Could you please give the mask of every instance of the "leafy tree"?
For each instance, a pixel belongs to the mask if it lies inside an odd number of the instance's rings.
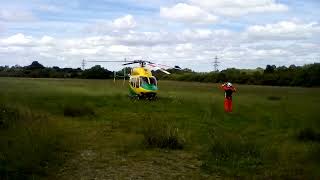
[[[89,69],[84,71],[82,75],[84,78],[93,79],[104,79],[111,78],[113,77],[113,73],[112,72],[105,69],[99,65],[97,65]]]
[[[273,73],[275,71],[276,67],[275,65],[267,65],[265,71],[264,69],[264,73]]]
[[[27,66],[27,69],[32,70],[38,69],[42,69],[45,67],[37,61],[34,61],[30,64],[32,65]]]

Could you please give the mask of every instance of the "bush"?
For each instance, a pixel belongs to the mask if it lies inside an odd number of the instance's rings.
[[[180,133],[178,128],[177,128],[172,124],[164,121],[158,120],[160,121],[149,120],[151,121],[147,122],[143,130],[144,140],[145,145],[148,147],[152,147],[164,149],[183,149],[185,142],[184,138],[182,138],[181,133]]]
[[[65,106],[63,110],[64,116],[75,117],[79,117],[89,115],[94,115],[95,113],[92,107],[91,107],[87,105],[69,105]]]
[[[301,130],[298,133],[297,138],[302,141],[313,141],[320,142],[320,133],[316,132],[315,131],[314,129],[310,128],[305,128]]]

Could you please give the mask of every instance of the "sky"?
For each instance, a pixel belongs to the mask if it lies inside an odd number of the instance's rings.
[[[251,69],[259,67],[264,67],[268,64],[273,64],[277,66],[300,65],[316,62],[320,62],[320,0],[314,0],[204,0],[65,0],[0,0],[0,66],[7,65],[27,65],[36,60],[46,66],[75,67],[81,67],[82,60],[105,60],[142,59],[172,66],[177,65],[197,71],[207,72],[213,70],[213,62],[216,55],[219,59],[219,69],[232,68],[230,67]],[[112,70],[117,70],[121,68],[121,64],[113,63],[104,63],[100,65]],[[98,63],[86,63],[87,68]]]

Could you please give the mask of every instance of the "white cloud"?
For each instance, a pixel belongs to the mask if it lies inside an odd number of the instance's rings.
[[[175,49],[177,51],[189,51],[193,49],[193,45],[190,43],[187,43],[183,44],[178,44]]]
[[[50,12],[55,13],[60,12],[62,11],[62,7],[57,6],[50,4],[42,4],[40,5],[39,5],[38,9],[41,11]]]
[[[278,3],[274,0],[190,0],[185,3],[178,3],[170,7],[160,7],[160,15],[165,18],[172,20],[184,22],[199,23],[212,23],[217,22],[220,16],[241,16],[246,15],[252,13],[259,13],[282,12],[286,12],[289,8],[284,4]]]
[[[100,48],[91,47],[93,48],[73,48],[65,52],[67,54],[78,56],[80,55],[84,56],[84,55],[88,56],[86,55],[93,55],[98,53],[99,49]]]
[[[31,45],[32,43],[32,37],[30,36],[26,36],[23,34],[19,33],[19,34],[14,35],[7,38],[1,40],[0,43],[6,45],[13,45],[17,46],[22,45],[20,46]]]
[[[111,45],[108,49],[108,51],[116,53],[127,53],[132,52],[130,51],[128,46],[120,45]]]
[[[176,37],[174,37],[170,34],[167,32],[140,32],[132,31],[125,34],[117,36],[116,39],[118,41],[123,44],[131,46],[152,46],[162,44],[170,44],[176,40]]]
[[[231,31],[223,29],[218,30],[204,29],[185,29],[187,30],[183,30],[179,35],[180,39],[184,41],[199,41],[210,40],[214,40],[218,38],[221,39],[226,38],[226,41],[228,38],[232,38],[233,35]]]
[[[125,15],[125,16],[115,19],[112,23],[112,27],[116,29],[131,29],[135,27],[136,27],[137,24],[132,15]]]
[[[50,45],[54,43],[54,38],[50,36],[44,36],[40,39],[39,43],[41,43],[45,45]]]
[[[278,3],[274,0],[200,0],[202,1],[196,0],[190,0],[190,4],[198,6],[212,13],[220,15],[231,16],[239,16],[254,13],[278,12],[283,12],[288,11],[288,7],[284,4]]]
[[[135,28],[137,26],[137,22],[136,21],[132,15],[127,15],[120,17],[111,21],[99,20],[94,24],[90,24],[83,29],[87,32],[99,34],[108,34],[112,32],[117,32],[128,31]]]
[[[27,21],[32,21],[36,19],[32,12],[30,11],[25,10],[21,9],[6,9],[0,8],[0,21],[16,22]]]
[[[0,34],[5,31],[6,31],[6,26],[5,26],[2,24],[0,24]]]
[[[179,3],[172,7],[161,7],[160,11],[160,15],[165,18],[173,20],[189,22],[196,23],[213,23],[217,21],[218,17],[211,14],[200,8],[196,6],[190,5],[183,3]]]
[[[283,21],[273,24],[259,25],[249,26],[247,29],[247,34],[250,38],[255,39],[277,40],[283,40],[285,39],[290,40],[305,39],[315,37],[320,34],[320,27],[317,23],[313,22],[304,24],[305,23],[300,23],[288,21]]]

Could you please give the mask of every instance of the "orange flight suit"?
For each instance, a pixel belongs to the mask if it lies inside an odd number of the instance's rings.
[[[233,86],[229,87],[228,88],[225,84],[221,86],[223,87],[222,88],[225,92],[224,108],[226,112],[232,112],[232,93],[235,92],[236,92],[236,90]]]

